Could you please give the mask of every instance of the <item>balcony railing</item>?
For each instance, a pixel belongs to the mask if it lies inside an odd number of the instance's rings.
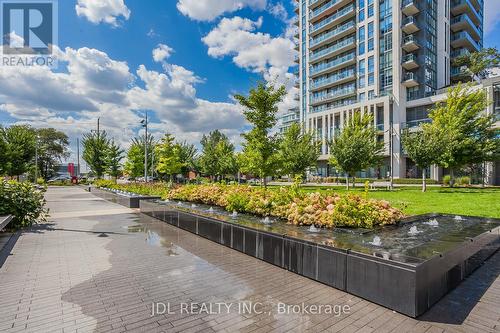
[[[311,103],[315,103],[320,102],[327,100],[344,96],[352,94],[356,92],[356,88],[355,85],[351,85],[353,86],[350,86],[335,90],[325,94],[315,97],[311,97]]]
[[[458,49],[451,52],[451,57],[454,58],[466,55],[470,55],[471,52],[467,49],[463,48],[459,49]]]
[[[312,19],[319,15],[323,13],[330,8],[341,1],[343,0],[331,0],[329,1],[317,8],[313,10],[310,14],[310,19]]]
[[[451,5],[452,13],[455,14],[454,10],[456,7],[463,6],[468,6],[465,8],[468,8],[470,13],[476,18],[478,23],[483,23],[483,14],[482,10],[476,10],[475,6],[469,1],[471,0],[451,0]]]
[[[475,34],[477,39],[481,39],[483,32],[481,28],[477,27],[475,23],[472,21],[468,15],[464,13],[451,19],[450,25],[451,23],[452,27],[454,24],[463,23],[467,23],[470,28],[471,28],[473,33]]]
[[[417,61],[417,58],[415,54],[408,54],[403,57],[403,63],[406,62]]]
[[[310,60],[313,61],[329,53],[331,53],[343,48],[355,42],[355,37],[353,36],[348,38],[344,39],[329,47],[316,52],[313,52],[310,57]]]
[[[356,54],[354,52],[337,58],[335,60],[319,64],[315,66],[312,66],[310,70],[310,74],[313,75],[315,74],[323,71],[340,65],[343,63],[349,62],[355,58]]]
[[[471,35],[466,31],[462,31],[460,32],[459,32],[452,34],[451,39],[452,42],[457,41],[463,39],[467,40],[476,50],[480,50],[482,47],[482,45],[473,39]]]
[[[354,4],[352,4],[336,12],[332,15],[316,24],[311,27],[311,32],[314,32],[320,29],[339,18],[353,11],[355,7]]]
[[[316,89],[342,80],[350,77],[354,77],[355,73],[355,69],[350,69],[348,70],[339,72],[326,78],[321,79],[317,80],[314,80],[311,85],[311,89]]]
[[[355,21],[349,21],[349,22],[343,25],[339,26],[333,30],[330,31],[326,33],[322,34],[317,37],[312,39],[310,43],[310,47],[313,47],[322,42],[334,36],[341,34],[341,33],[354,27],[355,25]]]

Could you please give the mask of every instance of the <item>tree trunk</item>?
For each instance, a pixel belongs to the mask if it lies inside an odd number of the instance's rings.
[[[424,167],[422,174],[422,192],[426,192],[427,188],[426,179],[426,170]]]
[[[349,185],[350,181],[349,178],[349,174],[346,174],[346,188],[348,192],[350,189],[349,187],[350,183]]]
[[[455,180],[454,171],[453,169],[450,169],[450,188],[453,188],[455,184]]]
[[[356,188],[356,177],[354,177],[356,176],[352,177],[353,181],[353,189]]]

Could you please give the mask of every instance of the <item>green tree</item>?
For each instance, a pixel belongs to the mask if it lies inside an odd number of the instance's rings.
[[[482,89],[474,89],[468,85],[459,85],[449,89],[447,97],[445,101],[436,105],[430,112],[429,116],[432,121],[429,128],[436,137],[435,141],[440,143],[442,150],[437,160],[437,164],[445,168],[449,168],[451,179],[450,185],[454,186],[454,172],[465,165],[495,160],[498,156],[500,140],[498,130],[492,129],[496,120],[494,115],[485,112],[488,106],[486,91]]]
[[[320,154],[320,142],[315,140],[313,133],[302,133],[301,126],[298,124],[294,124],[284,132],[279,148],[280,157],[282,164],[282,170],[283,174],[290,175],[294,178],[299,175],[303,176],[308,168],[315,167]]]
[[[424,124],[420,131],[412,132],[407,129],[403,132],[402,141],[405,151],[408,156],[416,165],[422,169],[422,192],[426,192],[427,188],[426,179],[426,169],[428,168],[436,162],[439,155],[440,144],[437,140],[437,136],[432,134],[432,127],[428,126],[430,124]]]
[[[30,167],[32,167],[34,163],[36,147],[36,139],[35,130],[29,126],[23,125],[16,125],[3,129],[0,133],[3,137],[3,141],[6,148],[4,154],[6,159],[3,168],[6,175],[19,178],[19,176],[29,171]]]
[[[143,134],[142,136],[133,138],[130,147],[127,152],[127,156],[124,168],[124,170],[130,177],[135,178],[139,177],[144,176],[145,148],[145,137]],[[148,170],[151,166],[153,171],[155,170],[157,162],[154,152],[154,148],[157,143],[152,135],[148,134],[147,142],[148,148]]]
[[[500,63],[500,54],[496,48],[485,48],[479,51],[467,54],[457,57],[454,61],[454,66],[464,66],[469,74],[473,80],[476,79],[480,80],[484,79],[488,77],[490,73],[490,69],[499,65]]]
[[[331,156],[329,163],[339,170],[346,173],[346,184],[348,190],[349,188],[349,177],[354,176],[356,172],[375,166],[380,163],[384,147],[383,143],[376,141],[376,136],[377,132],[374,126],[372,115],[362,115],[357,111],[352,118],[345,122],[344,126],[340,134],[336,135],[330,143],[330,152]],[[353,186],[355,186],[355,180],[353,180]]]
[[[213,179],[217,180],[225,175],[235,173],[237,170],[236,158],[234,152],[235,149],[233,144],[229,140],[227,136],[218,130],[215,130],[208,135],[204,135],[201,141],[202,149],[202,153],[199,159],[199,165],[203,174],[208,175]]]
[[[61,161],[69,156],[69,139],[66,134],[53,128],[44,128],[36,130],[38,153],[38,170],[39,174],[43,179],[48,180],[57,174],[57,166],[63,162]]]
[[[121,162],[123,158],[124,151],[116,144],[114,140],[111,140],[108,149],[106,157],[106,165],[108,174],[116,180],[121,175],[122,171],[122,167]]]
[[[183,164],[180,158],[180,150],[179,145],[175,143],[175,138],[170,134],[165,134],[164,136],[156,146],[155,149],[155,153],[158,159],[158,163],[156,169],[157,172],[162,175],[170,176],[171,180],[175,174],[179,174],[182,170]]]
[[[107,169],[107,156],[109,148],[110,142],[107,135],[106,131],[100,131],[98,132],[92,132],[84,134],[82,142],[83,150],[82,156],[84,160],[87,164],[93,174],[99,179],[101,179]]]
[[[5,129],[0,124],[0,176],[4,175],[6,173],[7,169],[7,159],[8,157],[7,144],[5,136]]]
[[[197,160],[197,154],[198,152],[195,146],[184,141],[184,142],[177,143],[179,155],[179,158],[182,164],[183,164],[181,168],[181,173],[186,174],[190,171],[196,170]]]
[[[243,134],[245,141],[243,144],[243,151],[241,155],[241,168],[243,172],[258,175],[267,189],[267,177],[275,175],[280,166],[278,150],[279,142],[279,137],[272,134],[272,129],[277,123],[278,104],[282,101],[286,93],[284,85],[277,89],[260,82],[256,87],[251,89],[248,97],[240,95],[234,95],[235,99],[244,107],[244,114],[247,120],[253,127],[248,133]]]

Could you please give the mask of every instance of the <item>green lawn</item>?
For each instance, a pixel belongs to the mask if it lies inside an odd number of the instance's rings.
[[[395,207],[401,209],[406,215],[415,215],[429,213],[440,213],[500,218],[500,188],[489,188],[485,189],[475,188],[455,188],[455,189],[435,187],[428,188],[428,192],[422,193],[420,188],[414,187],[406,187],[402,188],[397,188],[393,191],[381,190],[374,190],[369,192],[369,198],[388,200]],[[345,187],[324,188],[304,187],[307,191],[335,192],[342,194],[347,192]],[[359,188],[349,191],[353,193],[363,194],[363,189]]]

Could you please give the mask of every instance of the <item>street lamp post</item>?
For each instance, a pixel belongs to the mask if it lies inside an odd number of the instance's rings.
[[[148,181],[148,134],[148,113],[146,110],[145,115],[145,119],[144,119],[141,121],[142,125],[145,129],[145,138],[144,142],[145,148],[145,154],[144,159],[145,163],[144,168],[144,176],[146,184]]]

